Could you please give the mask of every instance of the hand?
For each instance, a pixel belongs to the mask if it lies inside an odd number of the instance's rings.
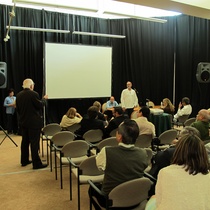
[[[179,109],[181,109],[182,105],[181,101],[179,104]]]
[[[44,97],[44,99],[48,99],[48,95],[44,95],[43,99]]]

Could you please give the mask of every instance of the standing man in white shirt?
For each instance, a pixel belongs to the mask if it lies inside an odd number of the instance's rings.
[[[129,80],[127,83],[127,88],[122,91],[121,96],[121,105],[124,111],[128,114],[129,118],[130,118],[132,111],[133,113],[133,108],[137,106],[138,104],[138,99],[136,93],[132,88],[132,84]]]
[[[186,115],[190,115],[192,112],[192,106],[190,104],[190,99],[188,97],[184,97],[183,99],[182,97],[182,100],[179,104],[178,110],[176,114],[174,116],[174,121],[177,122],[178,118],[181,116]]]

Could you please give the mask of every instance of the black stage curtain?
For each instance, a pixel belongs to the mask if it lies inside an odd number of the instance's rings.
[[[12,25],[16,26],[57,29],[75,31],[82,31],[98,33],[126,35],[126,39],[115,39],[111,38],[84,36],[71,34],[50,33],[10,30],[10,39],[7,43],[3,41],[6,33],[6,27],[9,21],[9,13],[12,9],[10,6],[0,5],[0,61],[6,62],[8,71],[7,77],[8,81],[8,88],[13,87],[17,94],[22,88],[22,81],[29,77],[33,79],[36,84],[35,89],[42,97],[45,87],[45,80],[43,60],[45,42],[66,43],[72,43],[107,46],[112,46],[113,50],[112,67],[112,93],[119,103],[121,92],[128,80],[133,81],[133,87],[137,89],[140,104],[145,102],[146,97],[156,104],[160,104],[161,100],[166,97],[173,99],[173,84],[174,70],[176,74],[176,99],[175,103],[176,107],[182,97],[186,96],[190,97],[195,112],[201,108],[208,108],[209,102],[207,95],[209,88],[209,84],[198,84],[195,77],[198,62],[209,62],[209,21],[207,20],[188,16],[166,17],[168,22],[164,24],[140,20],[128,19],[109,20],[47,11],[22,8],[17,7],[15,10],[16,17],[12,19]],[[70,106],[75,106],[80,113],[84,114],[93,101],[98,100],[102,103],[108,99],[102,98],[97,99],[57,100],[49,100],[46,112],[48,122],[59,122]],[[1,89],[0,94],[1,104],[0,124],[5,126],[5,110],[3,106],[3,101],[7,94],[7,89]]]

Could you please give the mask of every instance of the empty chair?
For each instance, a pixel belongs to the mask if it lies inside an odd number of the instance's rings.
[[[123,183],[115,187],[108,195],[109,196],[104,196],[106,200],[106,207],[105,209],[119,208],[124,208],[144,210],[147,202],[148,197],[148,193],[150,189],[152,182],[147,178],[143,177],[137,179],[131,180]],[[90,189],[90,193],[91,195],[91,190],[92,188],[96,190],[103,195],[103,194],[100,189],[98,189],[96,185],[90,180],[89,179]],[[92,210],[92,201],[90,198],[90,210]],[[90,196],[95,200],[96,200],[95,197]]]
[[[136,146],[142,148],[146,148],[151,146],[152,140],[152,138],[153,140],[152,135],[144,134],[141,135],[140,134],[136,140],[135,145]]]
[[[72,173],[77,177],[77,181],[78,199],[78,210],[80,210],[80,185],[84,184],[88,184],[88,180],[92,179],[92,182],[96,182],[98,183],[103,181],[104,175],[103,171],[100,171],[97,166],[95,156],[91,156],[83,161],[79,164],[75,164],[75,162],[73,158],[68,158],[68,160],[69,160]],[[72,181],[71,172],[70,175],[70,194],[72,194]]]
[[[106,102],[102,104],[102,113],[104,113],[107,108],[106,105],[108,104]]]
[[[195,116],[194,118],[190,118],[188,119],[184,122],[184,126],[190,126],[193,122],[197,121],[196,120]]]
[[[51,140],[52,136],[58,132],[62,131],[61,130],[61,128],[59,124],[55,123],[50,123],[52,124],[49,124],[44,127],[43,128],[41,133],[41,137],[42,153],[42,158],[44,155],[43,142],[46,141],[47,157],[47,164],[49,164],[48,145],[49,142],[47,141]]]
[[[74,140],[75,136],[72,132],[68,131],[62,131],[57,133],[52,137],[51,141],[50,152],[51,165],[50,163],[51,169],[52,171],[52,154],[54,148],[55,166],[55,177],[57,180],[57,166],[56,155],[57,151],[61,151],[62,147],[66,144]],[[61,187],[62,189],[62,185],[61,183]]]
[[[72,188],[71,181],[72,183],[71,176],[71,168],[69,159],[71,159],[72,162],[74,162],[74,164],[79,164],[89,157],[87,155],[89,148],[89,144],[83,140],[75,140],[77,141],[72,141],[64,145],[58,154],[56,155],[59,160],[60,164],[60,179],[61,189],[63,188],[62,173],[63,165],[69,165],[70,181],[70,200],[72,200]]]
[[[78,123],[76,123],[70,126],[66,127],[67,130],[73,133],[81,127],[82,126]]]
[[[108,146],[117,146],[118,144],[117,139],[116,141],[116,137],[111,137],[107,138],[98,143],[97,148],[99,152],[103,147]]]
[[[102,140],[103,134],[102,130],[98,129],[94,129],[90,130],[84,133],[83,137],[85,140],[86,141],[90,143],[97,143]]]
[[[169,129],[171,130],[168,130],[160,134],[161,135],[157,138],[160,140],[160,145],[164,145],[169,146],[173,140],[177,138],[177,134],[178,134],[177,130],[173,129]],[[167,148],[165,147],[163,147],[159,146],[159,149]]]

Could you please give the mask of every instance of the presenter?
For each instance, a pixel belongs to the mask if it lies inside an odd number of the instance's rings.
[[[127,83],[127,88],[122,91],[121,96],[121,105],[123,109],[129,117],[130,118],[132,111],[133,113],[133,108],[137,106],[138,106],[138,99],[136,93],[132,88],[132,84],[129,80]]]

